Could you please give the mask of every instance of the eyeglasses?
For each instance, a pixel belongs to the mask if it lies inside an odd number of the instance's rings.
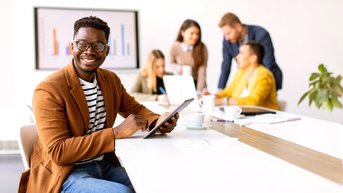
[[[107,45],[108,44],[102,43],[104,42],[98,41],[92,42],[90,43],[85,40],[78,40],[73,42],[75,43],[77,48],[79,49],[77,50],[84,51],[88,50],[89,47],[91,47],[94,52],[103,52],[105,49]]]

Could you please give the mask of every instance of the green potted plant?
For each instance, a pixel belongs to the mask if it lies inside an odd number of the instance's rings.
[[[310,107],[314,101],[315,106],[319,109],[323,108],[331,112],[335,108],[342,108],[342,104],[339,99],[343,93],[343,88],[340,82],[341,82],[342,76],[340,75],[334,77],[332,72],[329,72],[326,67],[321,63],[318,67],[319,72],[311,73],[309,80],[309,90],[302,95],[298,103],[298,105],[306,98],[308,98],[308,103]]]

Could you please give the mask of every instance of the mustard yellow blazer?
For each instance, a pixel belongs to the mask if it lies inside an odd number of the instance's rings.
[[[278,104],[274,78],[272,73],[268,69],[261,65],[259,65],[250,79],[250,80],[246,79],[245,76],[246,70],[237,70],[232,81],[224,90],[217,93],[217,97],[230,97],[237,100],[238,105],[253,105],[265,107],[273,109],[279,109]],[[241,95],[246,88],[247,94],[244,96]]]

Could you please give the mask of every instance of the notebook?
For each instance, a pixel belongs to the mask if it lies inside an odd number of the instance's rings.
[[[197,94],[193,78],[192,76],[171,75],[164,75],[163,78],[164,84],[168,98],[170,105],[176,106],[182,104],[185,100],[190,98],[194,98],[194,101],[189,105],[193,108],[199,108],[199,104],[197,98]]]
[[[242,109],[242,113],[240,113],[246,116],[251,116],[263,114],[274,114],[277,112],[263,108],[257,107],[243,107],[245,106],[241,107]]]
[[[262,107],[254,106],[241,106],[242,110],[241,114],[247,116],[252,116],[264,114],[276,114],[276,111],[270,110]],[[224,112],[224,107],[220,107],[220,111]]]

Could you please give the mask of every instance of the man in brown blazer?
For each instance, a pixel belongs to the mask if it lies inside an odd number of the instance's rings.
[[[128,94],[115,73],[99,68],[108,54],[109,50],[107,43],[110,31],[107,23],[96,17],[91,16],[77,20],[74,25],[74,40],[71,44],[73,54],[73,58],[70,64],[54,73],[39,84],[34,91],[33,102],[33,110],[35,115],[38,135],[31,158],[30,169],[23,173],[20,181],[19,192],[42,193],[77,192],[97,193],[112,192],[124,193],[134,192],[133,187],[124,169],[120,165],[115,154],[115,139],[128,137],[138,130],[145,130],[152,127],[169,114],[157,115],[138,103]],[[178,114],[158,130],[162,133],[171,132],[176,125]],[[112,128],[118,113],[126,119],[116,127]]]

